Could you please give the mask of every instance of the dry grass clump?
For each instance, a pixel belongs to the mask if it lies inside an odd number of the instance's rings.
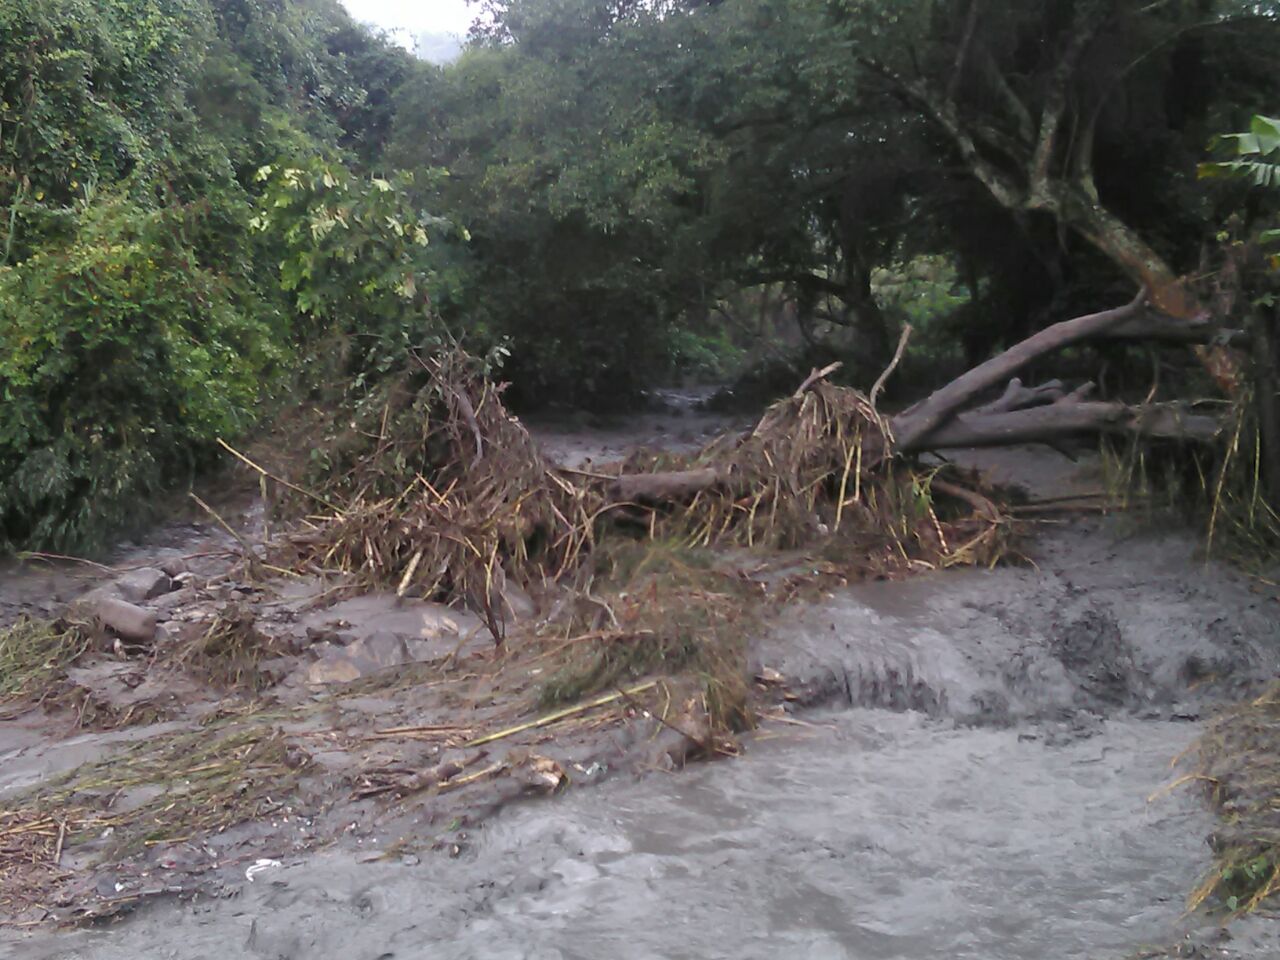
[[[662,517],[664,534],[684,536],[689,543],[705,546],[725,543],[774,550],[847,544],[845,563],[856,567],[860,556],[876,554],[878,545],[889,543],[903,565],[993,564],[1006,550],[1007,523],[994,502],[979,490],[939,477],[939,471],[916,469],[888,458],[893,443],[887,422],[861,392],[820,380],[771,406],[750,434],[719,439],[694,458],[638,458],[653,470],[714,468],[719,481],[696,494],[685,509]]]
[[[713,555],[669,541],[620,543],[600,548],[596,561],[598,578],[580,596],[571,615],[541,637],[552,663],[547,680],[540,686],[543,706],[574,702],[596,693],[612,691],[647,675],[687,676],[696,680],[702,692],[703,708],[717,729],[741,730],[751,725],[746,672],[746,641],[763,618],[764,596],[759,586],[717,566]]]
[[[246,716],[215,727],[155,736],[46,783],[0,810],[0,904],[39,902],[39,878],[52,882],[59,874],[58,863],[64,849],[88,843],[99,861],[129,855],[150,842],[168,842],[218,831],[269,814],[297,784],[306,760],[265,717]]]
[[[1280,684],[1276,684],[1260,697],[1232,708],[1214,721],[1192,750],[1196,770],[1186,778],[1206,783],[1210,801],[1222,822],[1210,841],[1216,858],[1213,870],[1192,897],[1193,908],[1213,897],[1232,913],[1250,912],[1269,903],[1280,891]]]
[[[219,610],[204,632],[178,649],[172,661],[187,671],[220,686],[256,693],[273,684],[273,679],[260,669],[263,660],[288,652],[281,643],[258,630],[254,613],[236,604],[228,604]]]
[[[92,646],[90,634],[84,626],[63,620],[47,621],[22,617],[9,627],[0,628],[0,703],[19,700],[40,701],[55,693],[64,679],[66,670]]]
[[[687,518],[693,540],[706,544],[728,538],[748,546],[786,549],[808,544],[827,532],[838,534],[846,527],[863,528],[885,519],[878,511],[885,506],[872,478],[882,475],[883,458],[890,445],[887,426],[861,393],[823,381],[771,406],[749,434],[728,446],[722,441],[709,447],[702,459],[722,462],[728,495],[699,496],[690,506]]]
[[[0,909],[12,916],[44,901],[59,882],[69,876],[60,866],[67,833],[74,829],[88,830],[101,824],[83,810],[65,809],[55,814],[48,814],[29,808],[14,810],[0,810]]]

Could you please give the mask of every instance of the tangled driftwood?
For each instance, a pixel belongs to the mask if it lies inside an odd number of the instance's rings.
[[[888,418],[879,413],[872,398],[827,380],[834,367],[814,372],[793,395],[773,404],[749,433],[724,436],[693,456],[648,453],[588,476],[547,464],[526,430],[502,405],[500,391],[460,349],[421,362],[416,389],[395,389],[357,432],[363,444],[318,501],[329,508],[288,539],[295,567],[352,572],[361,583],[470,606],[480,612],[497,640],[506,632],[509,583],[531,592],[564,580],[588,560],[600,536],[663,537],[700,545],[728,542],[749,547],[797,548],[838,537],[888,541],[905,563],[981,562],[999,552],[1002,512],[988,496],[956,477],[944,478],[901,457],[937,448],[1054,441],[1072,435],[1120,432],[1203,441],[1216,437],[1219,421],[1171,403],[1136,406],[1090,400],[1091,383],[1070,391],[1057,381],[1027,387],[1015,375],[1046,353],[1141,322],[1149,310],[1142,294],[1123,307],[1059,322],[967,372],[908,409]],[[981,402],[1003,384],[1003,394]]]

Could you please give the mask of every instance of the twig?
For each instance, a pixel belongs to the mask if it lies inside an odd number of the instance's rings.
[[[874,383],[868,398],[873,413],[877,413],[876,408],[878,397],[888,379],[900,363],[913,328],[909,323],[904,325],[901,335],[894,354],[889,364]]]
[[[37,560],[48,561],[68,561],[94,567],[105,572],[114,573],[118,572],[117,568],[112,567],[74,556],[34,551],[24,551],[15,554],[15,558],[21,561]]]
[[[471,748],[509,737],[533,729],[541,728],[571,716],[644,692],[658,685],[658,681],[654,680],[623,690],[596,698],[590,701],[560,710],[529,722],[474,739],[463,744],[463,748]]]
[[[439,792],[459,787],[472,783],[499,772],[507,767],[507,763],[503,761],[494,764],[481,770],[463,777],[447,780],[439,784]]]
[[[419,549],[413,556],[399,584],[395,595],[400,599],[404,596],[421,561],[423,556],[423,550]]]
[[[997,506],[988,498],[979,493],[934,477],[930,484],[931,488],[939,492],[968,503],[980,515],[984,515],[989,522],[997,524],[1001,522],[1001,515]]]
[[[836,361],[819,370],[815,369],[811,373],[802,383],[793,396],[793,399],[798,399],[802,397],[808,389],[818,382],[825,379],[843,366],[842,362]]]
[[[230,535],[240,544],[248,561],[252,564],[257,559],[251,544],[209,505],[193,492],[189,492],[189,496],[207,513]]]
[[[418,734],[460,734],[469,733],[473,728],[469,727],[445,724],[436,724],[432,725],[417,725],[378,729],[372,731],[371,737],[394,737]]]
[[[484,455],[484,446],[482,434],[474,408],[465,393],[460,390],[453,390],[458,403],[459,408],[472,432],[476,446],[476,452],[473,467],[477,465]]]
[[[1078,502],[1065,501],[1057,503],[1014,505],[1008,508],[1009,513],[1016,516],[1021,516],[1051,513],[1098,513],[1121,512],[1136,508],[1137,504],[1125,504],[1117,502],[1096,502],[1082,501]]]
[[[66,820],[59,820],[59,831],[53,855],[53,864],[55,867],[59,866],[66,834]]]
[[[649,711],[644,711],[662,726],[684,738],[693,742],[703,749],[708,754],[715,752],[711,740],[711,732],[708,727],[708,736],[706,741],[692,735],[687,731],[676,726],[666,719],[665,715],[660,716]],[[619,688],[618,693],[627,703],[639,712],[643,710],[642,706],[634,702],[625,690]]]
[[[319,495],[305,489],[268,471],[238,451],[221,438],[217,438],[217,443],[242,462],[261,475],[274,481],[294,491],[312,499],[338,514],[343,514],[343,509]]]

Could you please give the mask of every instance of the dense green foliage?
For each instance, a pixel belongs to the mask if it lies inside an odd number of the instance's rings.
[[[1278,4],[1212,0],[1173,4],[1128,0],[722,0],[483,0],[484,21],[459,61],[427,66],[354,23],[334,0],[0,0],[0,507],[0,543],[67,547],[92,543],[134,513],[147,492],[186,478],[207,459],[215,438],[241,433],[288,396],[356,400],[447,338],[506,361],[514,401],[624,402],[656,378],[727,375],[730,364],[775,362],[765,343],[784,342],[806,362],[836,351],[863,384],[883,366],[904,321],[916,325],[918,352],[906,365],[972,362],[1064,312],[1126,297],[1138,281],[1178,313],[1174,277],[1197,267],[1241,195],[1195,178],[1207,141],[1280,103]],[[1229,162],[1269,177],[1275,158],[1254,129]]]
[[[429,354],[442,344],[435,301],[457,293],[456,245],[443,249],[442,238],[466,242],[467,232],[440,218],[423,216],[407,199],[412,177],[406,174],[392,179],[356,177],[340,164],[314,162],[300,167],[264,165],[254,178],[264,185],[260,213],[250,221],[251,228],[271,238],[272,248],[279,257],[279,281],[300,318],[296,335],[303,341],[323,337],[342,342],[338,366],[328,372],[339,378],[339,392],[346,379],[359,391],[369,378],[397,370],[414,349]],[[318,371],[309,378],[314,386]]]
[[[206,459],[216,437],[242,434],[291,371],[293,357],[309,340],[280,284],[276,239],[250,229],[260,190],[252,176],[264,162],[290,156],[328,156],[358,164],[378,156],[389,127],[391,91],[413,66],[407,57],[352,24],[334,0],[302,4],[288,0],[5,0],[0,3],[0,345],[0,542],[62,548],[90,546],[121,524],[146,515],[150,494],[190,474]]]
[[[144,211],[122,197],[101,198],[81,213],[70,240],[0,272],[0,330],[7,348],[0,360],[5,415],[0,420],[0,521],[10,537],[45,544],[90,542],[98,530],[127,519],[138,499],[194,465],[190,457],[219,435],[235,435],[248,425],[259,396],[259,378],[279,361],[278,338],[245,284],[201,265],[183,241],[182,211]]]

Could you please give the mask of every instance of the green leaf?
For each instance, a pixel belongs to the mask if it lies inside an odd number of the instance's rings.
[[[1280,119],[1271,118],[1255,114],[1251,121],[1250,132],[1254,140],[1254,153],[1266,156],[1280,149]]]

